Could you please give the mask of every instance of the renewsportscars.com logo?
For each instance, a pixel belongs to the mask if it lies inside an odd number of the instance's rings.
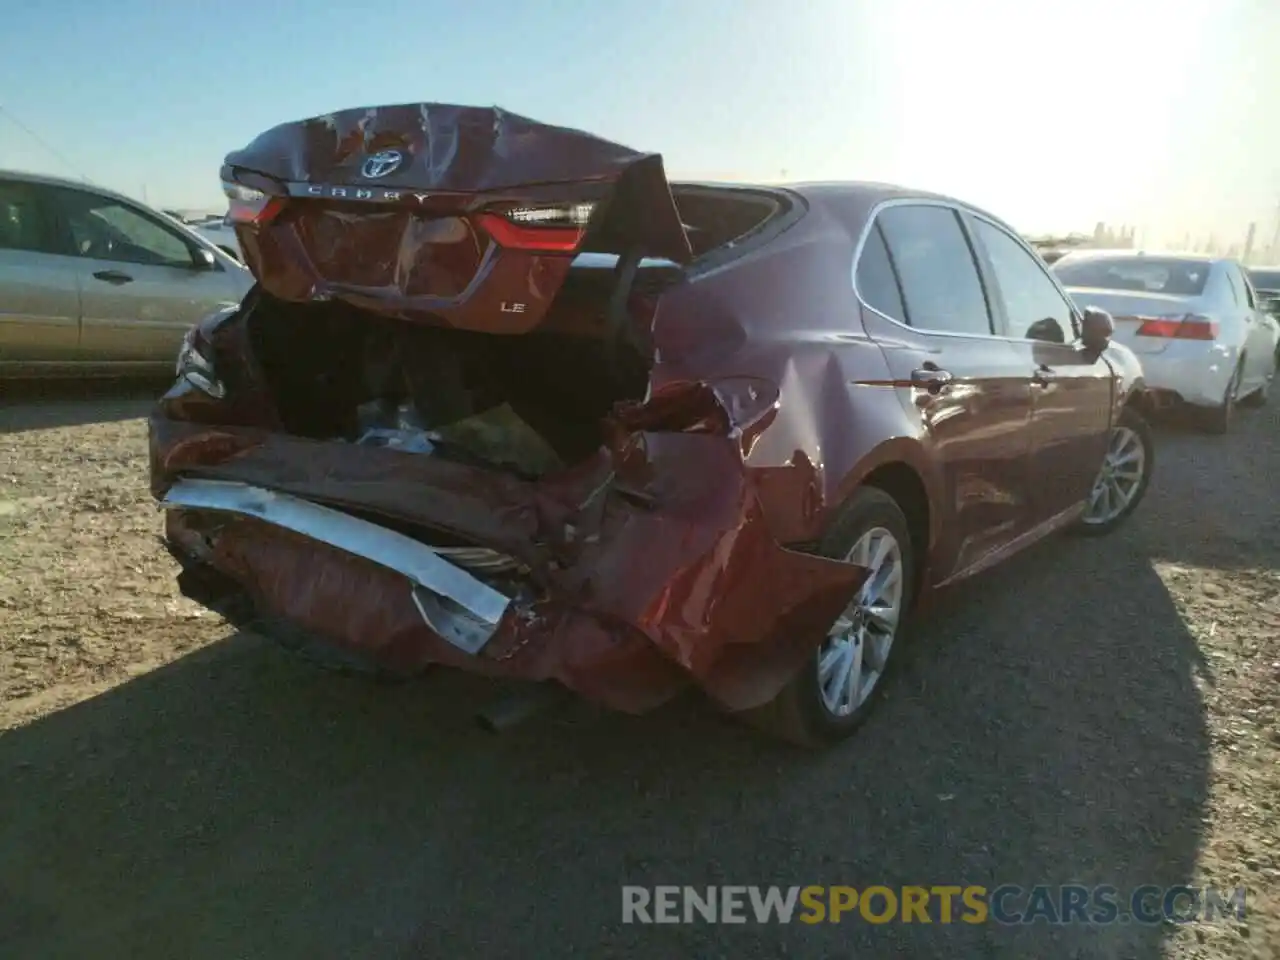
[[[807,924],[838,923],[845,919],[875,924],[900,923],[1033,924],[1194,923],[1245,919],[1246,890],[1198,886],[1143,885],[1124,892],[1113,886],[1053,885],[1022,886],[1006,884],[991,888],[982,885],[872,886],[857,888],[850,886],[622,886],[622,922],[627,923],[790,923],[796,921]]]

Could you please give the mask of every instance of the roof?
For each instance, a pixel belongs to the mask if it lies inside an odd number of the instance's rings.
[[[966,206],[972,206],[955,198],[929,191],[888,183],[872,181],[808,181],[779,185],[807,197],[820,198],[853,198],[880,202],[884,200],[908,198],[934,200]]]
[[[0,169],[0,179],[5,180],[40,184],[48,186],[63,187],[91,191],[97,194],[125,201],[137,205],[139,201],[118,192],[81,179],[74,179],[30,172]]]
[[[1070,251],[1072,259],[1086,259],[1098,257],[1127,258],[1139,259],[1146,258],[1180,261],[1203,264],[1208,263],[1229,262],[1233,259],[1215,255],[1173,251],[1119,248],[1078,248]]]
[[[972,212],[997,223],[1016,235],[1016,229],[1001,217],[973,204],[951,196],[926,190],[888,183],[869,181],[824,181],[777,185],[785,189],[792,190],[811,202],[843,207],[860,220],[865,220],[876,206],[884,202],[903,200],[919,200],[943,203]]]
[[[796,193],[811,201],[860,201],[873,204],[892,199],[918,199],[939,201],[976,210],[990,216],[973,205],[952,197],[929,191],[911,188],[895,184],[871,181],[855,181],[741,182],[696,181],[674,179],[669,182],[674,187],[687,186],[719,189],[766,190],[784,190]]]

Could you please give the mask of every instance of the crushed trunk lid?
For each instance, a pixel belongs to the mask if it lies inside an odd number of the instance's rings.
[[[274,127],[226,158],[221,174],[246,262],[266,291],[288,301],[336,299],[386,315],[492,333],[524,333],[539,325],[579,252],[616,254],[619,271],[633,270],[644,255],[686,264],[693,255],[658,154],[642,153],[580,131],[544,124],[500,109],[421,103],[347,110]]]

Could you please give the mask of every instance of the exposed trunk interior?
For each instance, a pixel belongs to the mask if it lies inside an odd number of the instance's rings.
[[[377,443],[379,435],[398,447],[411,434],[427,442],[405,447],[536,477],[589,456],[601,445],[600,423],[618,401],[642,399],[647,388],[652,357],[646,335],[658,292],[683,276],[682,269],[666,261],[643,260],[639,249],[623,256],[580,254],[539,328],[523,335],[495,335],[401,321],[337,301],[297,303],[280,300],[261,290],[248,319],[250,340],[287,432],[303,437]],[[672,188],[696,257],[730,246],[770,221],[786,204],[779,196],[763,192],[689,185]]]
[[[299,304],[282,301],[263,293],[248,320],[253,347],[287,432],[304,437],[359,440],[375,428],[420,430],[432,438],[436,453],[505,468],[522,475],[540,475],[558,463],[566,465],[588,456],[600,445],[600,423],[617,401],[644,397],[651,362],[635,321],[650,306],[641,289],[631,289],[630,303],[612,304],[623,316],[609,319],[616,270],[589,269],[567,281],[543,329],[519,336],[485,334],[407,323],[337,302]],[[519,422],[533,430],[555,456],[543,452],[503,455],[501,433]],[[450,443],[438,438],[468,421],[476,426]]]

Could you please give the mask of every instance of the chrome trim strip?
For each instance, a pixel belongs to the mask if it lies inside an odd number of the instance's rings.
[[[80,321],[78,317],[73,317],[25,314],[0,310],[0,323],[29,324],[36,324],[52,326],[62,326],[74,328],[78,326]]]
[[[160,504],[162,508],[198,508],[241,514],[296,532],[400,573],[411,581],[411,596],[426,624],[448,642],[471,654],[477,654],[495,633],[511,599],[443,559],[434,549],[402,534],[300,498],[243,483],[185,478],[174,483]]]

